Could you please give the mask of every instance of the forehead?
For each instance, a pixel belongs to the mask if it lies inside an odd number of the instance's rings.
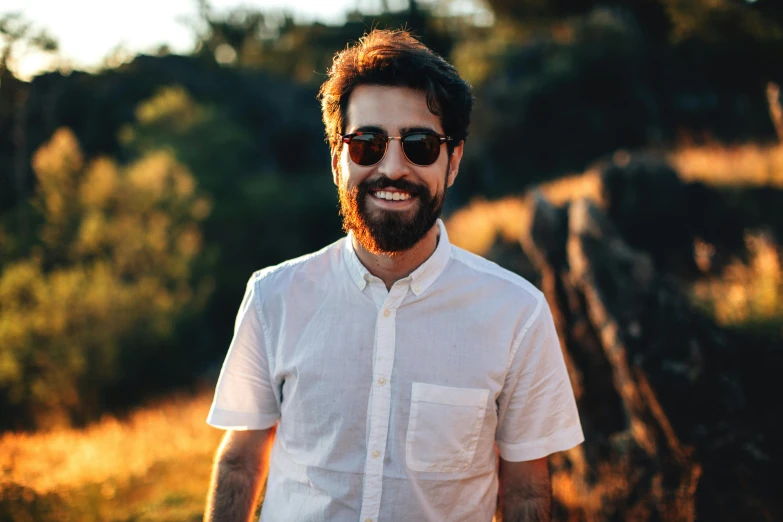
[[[405,87],[373,85],[359,85],[351,92],[346,112],[346,133],[350,133],[363,126],[372,126],[379,127],[392,134],[400,132],[400,129],[425,127],[430,128],[439,133],[443,132],[440,117],[430,112],[424,92]]]

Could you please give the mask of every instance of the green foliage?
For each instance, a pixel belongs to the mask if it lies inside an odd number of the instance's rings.
[[[560,21],[545,28],[516,25],[503,21],[481,38],[484,46],[464,41],[455,50],[455,62],[473,76],[478,92],[469,142],[461,169],[461,186],[495,198],[564,173],[582,170],[590,163],[619,149],[675,146],[683,136],[699,135],[725,141],[745,140],[750,136],[769,138],[775,137],[762,87],[765,79],[783,69],[783,53],[752,53],[752,47],[714,44],[692,39],[677,42],[655,41],[648,32],[647,20],[637,17],[632,9],[598,8],[584,16]]]
[[[345,47],[348,42],[357,40],[372,27],[389,28],[408,27],[427,45],[440,54],[449,55],[453,41],[448,29],[451,24],[438,24],[436,19],[426,8],[422,8],[417,1],[411,0],[406,9],[395,12],[386,12],[370,17],[358,11],[349,13],[347,23],[341,26],[330,26],[319,23],[307,24],[297,24],[290,15],[264,12],[246,8],[239,8],[220,15],[212,11],[208,3],[201,0],[201,19],[197,25],[199,45],[196,55],[231,66],[265,70],[278,76],[287,78],[301,84],[320,85],[335,53]]]
[[[263,126],[263,137],[256,134],[256,138],[223,106],[199,104],[183,86],[168,86],[160,89],[136,108],[137,120],[120,131],[120,140],[128,150],[140,157],[158,148],[169,150],[182,164],[187,166],[214,204],[213,210],[202,224],[211,274],[215,281],[215,290],[204,317],[194,329],[202,332],[192,341],[199,344],[223,328],[225,336],[202,349],[208,352],[223,353],[229,330],[223,326],[231,323],[247,279],[253,271],[311,251],[337,238],[340,232],[335,193],[331,180],[328,152],[322,141],[317,103],[313,103],[313,118],[300,123],[297,113],[269,116],[270,123]],[[312,160],[301,161],[314,153],[314,149],[324,154],[316,156],[323,168],[309,170]],[[259,156],[258,149],[266,151]]]
[[[30,256],[5,265],[0,275],[0,388],[4,403],[25,412],[27,418],[16,418],[41,426],[87,418],[101,411],[101,391],[121,379],[118,364],[124,351],[138,350],[142,339],[146,343],[160,342],[172,336],[178,316],[201,307],[207,288],[193,285],[191,267],[203,244],[198,223],[209,213],[209,204],[197,194],[194,179],[168,152],[152,152],[125,168],[105,158],[85,164],[78,143],[70,130],[61,129],[34,155],[33,164],[38,183],[35,205],[42,215],[41,242]]]
[[[714,43],[731,42],[736,45],[745,42],[783,42],[783,11],[778,2],[767,0],[687,0],[659,0],[664,7],[671,22],[671,35],[673,39],[693,38]]]
[[[213,195],[224,195],[231,187],[230,181],[249,175],[247,168],[253,160],[254,144],[249,134],[222,108],[201,105],[180,85],[162,87],[149,98],[139,103],[135,111],[136,121],[121,128],[119,135],[120,142],[137,157],[162,149],[169,150],[182,165],[187,165],[197,180],[200,188]]]
[[[780,41],[783,34],[783,9],[776,0],[617,0],[610,2],[603,0],[484,0],[500,18],[512,20],[521,25],[527,25],[543,20],[554,22],[569,17],[586,14],[598,8],[614,7],[632,12],[639,20],[643,20],[649,35],[659,39],[670,38],[676,40],[693,38],[714,43],[731,42],[736,44],[737,40]]]

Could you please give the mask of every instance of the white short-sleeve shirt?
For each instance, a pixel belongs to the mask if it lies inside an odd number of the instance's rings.
[[[577,445],[584,440],[575,401],[549,308],[541,292],[519,276],[450,244],[444,225],[439,220],[440,238],[435,253],[407,278],[395,282],[390,291],[359,262],[349,236],[317,252],[252,274],[236,321],[234,336],[222,369],[207,422],[222,429],[266,429],[279,422],[260,521],[312,522],[319,521],[491,521],[495,510],[498,484],[494,446],[507,461],[533,460]]]

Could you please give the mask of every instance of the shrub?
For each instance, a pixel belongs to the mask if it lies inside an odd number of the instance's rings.
[[[73,133],[62,128],[34,154],[33,166],[39,185],[33,202],[43,222],[40,231],[40,244],[35,246],[29,257],[7,264],[0,273],[0,404],[18,414],[13,419],[3,419],[15,427],[48,426],[91,418],[101,410],[102,392],[121,378],[118,363],[129,355],[142,358],[151,354],[143,348],[163,346],[171,337],[178,319],[202,306],[209,286],[193,281],[191,267],[202,246],[199,223],[209,212],[209,203],[198,195],[192,175],[166,152],[152,152],[124,168],[105,157],[86,163]]]

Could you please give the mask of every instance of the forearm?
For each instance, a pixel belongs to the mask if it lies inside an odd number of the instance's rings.
[[[502,499],[502,504],[501,509],[503,522],[550,522],[551,518],[551,491],[549,495],[527,496],[511,493],[507,493]]]
[[[552,498],[551,482],[547,459],[543,458],[534,461],[524,462],[506,462],[501,459],[500,466],[500,509],[503,522],[550,522],[551,518]]]
[[[248,443],[247,433],[234,433],[225,437],[216,455],[205,511],[204,522],[244,522],[250,520],[254,512],[259,493],[266,479],[268,470],[269,452],[274,434],[273,429],[270,435],[259,434],[253,435],[258,440]]]
[[[239,463],[222,461],[214,466],[205,514],[204,522],[221,522],[248,521],[253,513],[257,496],[260,488],[261,482],[259,475],[245,465]]]

